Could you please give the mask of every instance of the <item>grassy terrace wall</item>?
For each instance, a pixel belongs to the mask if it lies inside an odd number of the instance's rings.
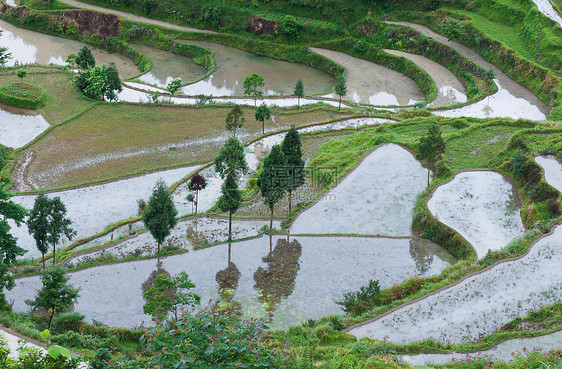
[[[552,71],[532,61],[527,60],[501,42],[492,39],[477,29],[470,23],[465,24],[465,36],[461,39],[456,40],[470,47],[475,48],[477,52],[489,61],[500,68],[504,72],[514,80],[530,89],[546,104],[554,108],[562,105],[562,80]],[[440,26],[450,18],[458,18],[458,16],[452,13],[443,11],[428,13],[402,13],[396,17],[400,19],[425,24],[436,32],[440,32]],[[550,113],[551,118],[556,118],[555,114],[562,116],[562,112],[556,113],[561,108],[556,108]]]

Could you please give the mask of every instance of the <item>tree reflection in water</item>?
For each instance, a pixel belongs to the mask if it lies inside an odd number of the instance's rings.
[[[271,251],[262,260],[267,263],[267,269],[260,267],[254,274],[255,288],[258,292],[258,299],[268,313],[271,315],[281,301],[291,295],[294,289],[296,276],[300,268],[299,259],[302,253],[302,246],[296,239],[291,242],[287,239],[278,239],[275,248]]]
[[[427,246],[428,241],[424,239],[418,238],[412,238],[409,243],[410,246],[409,251],[411,256],[414,261],[418,275],[422,276],[426,274],[429,270],[433,261],[433,255]]]
[[[238,286],[241,273],[237,267],[231,260],[231,242],[228,245],[228,264],[226,268],[217,272],[215,279],[219,286],[219,294],[222,300],[216,304],[216,307],[222,310],[227,309],[231,310],[235,314],[241,316],[242,307],[240,303],[233,300],[236,290]]]

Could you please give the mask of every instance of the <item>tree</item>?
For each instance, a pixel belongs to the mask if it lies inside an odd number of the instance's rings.
[[[29,232],[35,240],[37,248],[42,254],[43,269],[45,269],[45,255],[48,251],[49,244],[48,241],[50,221],[49,219],[51,211],[51,202],[47,196],[43,193],[41,193],[35,199],[33,208],[30,213],[27,223]]]
[[[428,166],[428,187],[430,182],[430,168],[432,163],[436,161],[439,157],[445,150],[445,144],[438,126],[437,123],[433,123],[429,128],[426,136],[419,137],[418,149],[418,153],[415,157],[419,160],[427,160],[429,165]]]
[[[346,95],[347,93],[347,89],[344,75],[340,75],[337,79],[335,86],[335,91],[338,96],[339,94],[339,105],[338,110],[342,109],[341,108],[341,102],[342,96]]]
[[[10,52],[8,52],[8,48],[4,47],[0,47],[0,66],[4,66],[11,57],[12,56]],[[0,37],[2,34],[2,30],[0,30]]]
[[[90,69],[91,68],[95,66],[96,62],[91,50],[87,45],[84,45],[80,50],[77,57],[74,60],[79,69],[84,70]]]
[[[271,110],[264,102],[256,109],[255,114],[255,119],[258,121],[262,122],[262,133],[265,133],[265,128],[264,124],[265,120],[270,118],[271,116]]]
[[[226,117],[225,121],[226,125],[226,129],[233,132],[234,137],[236,137],[236,130],[244,125],[245,121],[242,108],[240,105],[235,105],[229,112]]]
[[[264,159],[263,170],[258,177],[258,185],[265,203],[269,206],[271,212],[270,225],[270,233],[272,230],[274,206],[278,202],[283,198],[288,187],[287,159],[281,149],[280,145],[274,145],[271,150],[268,156]]]
[[[166,185],[162,179],[159,179],[156,183],[154,187],[145,211],[143,212],[142,219],[145,225],[158,244],[158,252],[159,254],[161,245],[170,234],[172,229],[176,226],[177,222],[176,215],[177,217],[178,212],[169,193]]]
[[[53,246],[53,266],[56,261],[56,246],[62,238],[65,235],[70,241],[76,233],[70,226],[72,223],[70,219],[66,218],[66,207],[59,196],[49,200],[50,204],[48,208],[48,216],[49,224],[47,230],[47,242]]]
[[[231,171],[227,176],[221,187],[221,195],[217,202],[217,207],[223,212],[229,212],[229,233],[228,240],[231,241],[232,237],[232,214],[236,212],[240,206],[242,202],[242,197],[240,189],[239,189],[235,175]]]
[[[180,78],[176,78],[169,83],[168,82],[167,89],[173,97],[173,94],[177,92],[181,87],[182,82]]]
[[[205,189],[207,185],[207,182],[203,176],[202,176],[198,173],[197,173],[192,176],[188,185],[189,190],[194,191],[196,192],[195,205],[195,212],[197,215],[198,205],[198,195],[199,191]]]
[[[302,79],[299,79],[296,84],[295,87],[294,91],[294,95],[298,97],[298,110],[300,110],[300,98],[303,97],[304,97],[304,85]]]
[[[49,331],[51,328],[52,322],[56,312],[65,312],[74,302],[79,296],[79,289],[75,289],[72,285],[68,284],[70,277],[65,273],[65,269],[62,267],[53,267],[43,272],[41,277],[42,283],[42,287],[38,292],[35,300],[26,300],[25,303],[35,309],[42,308],[51,313],[49,321]]]
[[[11,195],[1,183],[0,185],[0,310],[6,306],[6,302],[4,290],[11,290],[14,286],[13,276],[9,272],[9,265],[14,262],[17,257],[23,254],[27,251],[17,246],[17,239],[10,234],[10,226],[8,220],[14,221],[19,227],[27,214],[24,208],[10,200]]]
[[[23,78],[25,78],[27,74],[27,73],[25,69],[20,69],[17,71],[17,75],[20,79],[20,83],[23,83]]]
[[[263,92],[257,89],[264,86],[264,78],[258,74],[254,73],[246,77],[243,83],[244,91],[245,96],[253,97],[255,105],[256,107],[256,102],[257,98],[263,96]]]
[[[10,200],[11,195],[4,186],[0,184],[0,262],[6,265],[14,263],[17,257],[22,255],[27,251],[17,246],[17,239],[10,234],[10,225],[8,224],[8,220],[14,221],[17,226],[20,226],[28,212],[24,208]]]
[[[232,232],[232,214],[237,211],[241,204],[242,200],[241,192],[238,187],[237,180],[239,175],[247,172],[248,166],[244,154],[243,146],[235,137],[231,137],[227,141],[225,145],[215,159],[215,170],[224,180],[221,189],[221,195],[217,202],[217,206],[221,211],[229,213],[229,240],[231,240]]]
[[[182,272],[177,275],[171,277],[161,274],[156,277],[155,285],[143,294],[147,302],[143,307],[143,312],[152,316],[155,322],[159,322],[165,319],[171,311],[174,315],[174,321],[178,321],[178,309],[183,306],[189,306],[193,307],[200,303],[200,296],[191,292],[185,292],[196,286],[191,281],[186,272]]]
[[[225,145],[214,159],[215,163],[215,171],[220,175],[222,179],[225,179],[228,174],[232,173],[235,179],[238,175],[247,173],[248,167],[244,153],[244,148],[238,139],[234,137],[230,137],[226,142]]]
[[[294,40],[298,40],[300,31],[302,27],[302,23],[296,18],[290,15],[285,15],[279,23],[279,30],[289,38]]]
[[[288,180],[287,190],[289,194],[289,215],[291,214],[292,198],[292,192],[305,183],[304,162],[302,158],[302,144],[300,135],[293,125],[286,135],[281,145],[281,148],[287,160]]]
[[[74,78],[74,85],[81,90],[88,98],[105,100],[106,99],[111,101],[117,99],[116,91],[121,92],[123,88],[115,64],[111,63],[108,65],[104,64],[95,66],[77,73]]]

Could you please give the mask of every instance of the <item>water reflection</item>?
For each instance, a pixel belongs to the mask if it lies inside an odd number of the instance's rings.
[[[302,254],[302,246],[296,239],[291,242],[285,239],[278,239],[274,250],[269,252],[267,256],[262,259],[267,264],[267,268],[259,267],[254,274],[254,287],[258,292],[258,299],[268,313],[271,314],[275,311],[281,300],[285,299],[293,293],[297,274],[300,269],[299,260]]]
[[[211,301],[230,305],[246,317],[267,317],[271,312],[274,316],[272,327],[277,328],[331,314],[341,313],[341,307],[334,303],[346,291],[356,290],[372,279],[379,280],[381,287],[386,288],[419,274],[416,264],[410,253],[410,238],[348,237],[296,237],[288,242],[285,237],[273,236],[271,250],[268,236],[260,238],[196,250],[183,254],[162,258],[158,266],[155,260],[143,260],[99,266],[71,273],[71,284],[81,288],[81,295],[76,304],[76,311],[85,315],[88,321],[96,320],[112,326],[135,327],[148,318],[143,312],[143,289],[149,288],[158,273],[169,273],[173,276],[185,270],[196,287],[192,291],[200,296],[203,302]],[[18,279],[13,290],[7,292],[7,298],[14,301],[13,311],[26,311],[25,299],[33,298],[41,284],[38,276]],[[452,259],[441,247],[432,244],[429,249],[433,259],[422,276],[436,275],[450,265]]]
[[[218,283],[219,287],[218,291],[221,301],[217,304],[220,309],[229,309],[237,315],[242,315],[242,305],[238,302],[234,300],[234,296],[238,287],[241,274],[237,266],[231,260],[232,248],[232,244],[228,243],[228,260],[226,268],[217,272],[214,280]]]
[[[174,78],[179,78],[185,83],[193,81],[203,76],[206,72],[205,68],[195,63],[192,59],[174,54],[170,52],[163,51],[154,47],[134,43],[134,47],[150,59],[152,66],[150,71],[137,78],[137,80],[153,85],[165,88]]]
[[[335,82],[334,78],[322,71],[297,63],[291,63],[253,54],[231,47],[210,42],[181,40],[183,43],[199,45],[214,52],[215,56],[216,71],[209,77],[197,83],[184,87],[183,92],[188,95],[196,95],[201,94],[219,96],[244,96],[243,81],[246,76],[257,73],[264,77],[265,83],[264,95],[292,95],[296,83],[299,78],[303,80],[306,96],[331,90]]]
[[[29,64],[33,63],[46,64],[66,65],[66,59],[71,54],[76,54],[85,45],[80,42],[53,36],[18,28],[4,21],[0,20],[0,29],[4,31],[0,36],[0,45],[7,48],[13,57],[7,62],[7,66],[13,66],[16,62],[19,64]],[[122,78],[129,78],[139,73],[138,69],[132,60],[120,54],[112,53],[99,49],[93,49],[93,54],[96,60],[96,64],[114,62],[116,65]]]
[[[427,246],[427,240],[422,239],[418,238],[412,238],[409,243],[410,247],[409,251],[412,258],[415,264],[418,275],[424,275],[430,268],[433,261],[434,256]]]

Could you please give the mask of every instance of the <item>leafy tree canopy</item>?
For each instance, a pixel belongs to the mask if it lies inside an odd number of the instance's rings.
[[[215,170],[220,174],[221,178],[225,179],[230,172],[235,176],[247,172],[248,168],[244,153],[244,148],[238,139],[234,137],[230,137],[226,142],[225,145],[220,152],[215,158]]]
[[[156,278],[154,286],[144,293],[144,297],[147,302],[143,307],[144,313],[151,315],[156,322],[164,320],[171,311],[174,315],[176,321],[178,318],[178,309],[184,306],[194,306],[200,304],[200,297],[196,294],[187,291],[195,287],[195,284],[193,284],[186,272],[182,272],[177,275],[170,277],[164,274],[160,274]]]
[[[96,62],[91,50],[88,46],[84,45],[80,50],[77,57],[75,58],[75,62],[79,69],[86,70],[95,66]]]
[[[10,232],[10,226],[7,221],[10,219],[15,222],[18,227],[20,225],[27,214],[27,212],[24,208],[10,200],[11,195],[4,186],[0,184],[0,263],[9,264],[14,263],[17,257],[23,255],[26,251],[18,246],[17,245],[17,240]]]
[[[157,242],[159,249],[161,245],[170,234],[172,229],[177,223],[176,217],[178,212],[168,191],[168,188],[162,179],[159,179],[154,186],[153,191],[146,208],[142,215],[142,219],[145,225]]]
[[[226,125],[226,129],[235,133],[238,128],[240,128],[244,125],[245,121],[242,108],[240,105],[235,105],[229,112],[226,117],[225,121]]]

